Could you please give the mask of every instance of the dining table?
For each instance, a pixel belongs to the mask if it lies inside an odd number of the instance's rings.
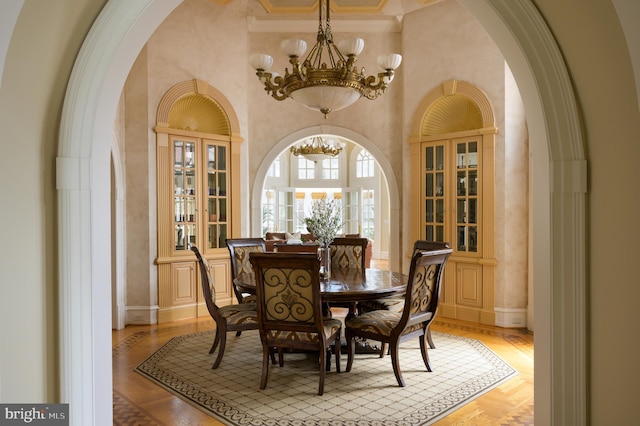
[[[407,281],[407,276],[398,272],[374,269],[344,268],[332,268],[329,279],[322,279],[320,287],[323,303],[329,306],[333,305],[348,306],[349,310],[347,318],[357,315],[357,303],[364,301],[390,297],[398,297],[405,293]],[[240,291],[255,295],[255,284],[239,281],[234,282]]]

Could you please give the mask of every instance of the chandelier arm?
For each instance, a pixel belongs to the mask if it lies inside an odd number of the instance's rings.
[[[257,70],[256,74],[265,86],[264,90],[271,95],[274,99],[279,100],[283,100],[287,98],[287,95],[282,91],[285,86],[285,80],[280,76],[276,76],[274,79],[272,74],[261,70]],[[271,82],[273,77],[273,83]]]

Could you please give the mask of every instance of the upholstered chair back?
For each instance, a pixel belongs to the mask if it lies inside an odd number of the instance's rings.
[[[365,253],[368,242],[368,238],[335,238],[330,246],[331,262],[331,268],[348,268],[365,269]]]

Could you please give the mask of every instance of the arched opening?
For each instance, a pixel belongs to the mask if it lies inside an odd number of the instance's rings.
[[[297,142],[318,134],[328,134],[337,136],[351,141],[367,150],[377,161],[387,186],[386,191],[389,197],[389,236],[388,249],[389,253],[388,266],[389,270],[400,271],[402,261],[399,248],[399,221],[400,209],[399,188],[396,182],[390,165],[377,146],[362,135],[349,129],[328,125],[324,125],[303,129],[287,136],[273,146],[264,158],[257,171],[255,179],[252,183],[251,204],[251,229],[252,235],[261,235],[261,220],[262,216],[261,205],[263,185],[266,180],[270,166],[281,153]]]
[[[349,139],[333,134],[323,134],[322,139],[325,143],[340,146],[341,150],[335,157],[323,156],[317,161],[310,160],[303,155],[293,155],[290,148],[309,141],[305,139],[298,141],[284,150],[275,153],[275,159],[269,166],[267,174],[262,184],[256,180],[255,184],[262,187],[261,199],[252,201],[261,205],[261,214],[253,220],[261,221],[261,236],[278,240],[282,233],[308,232],[303,220],[309,213],[314,200],[320,198],[333,199],[342,207],[343,224],[340,234],[361,236],[370,239],[368,266],[372,257],[387,270],[389,254],[389,191],[386,177],[375,157],[362,146]],[[363,155],[368,159],[366,170],[362,170]]]
[[[153,31],[180,1],[147,1],[132,3],[125,0],[110,0],[97,20],[78,57],[75,71],[70,81],[61,122],[59,154],[57,161],[57,181],[59,205],[60,265],[61,358],[62,400],[69,403],[74,424],[111,424],[111,346],[109,316],[110,267],[109,230],[102,225],[109,218],[109,130],[113,124],[119,95],[133,60]],[[538,237],[534,243],[535,269],[549,278],[536,292],[536,423],[582,424],[586,422],[586,309],[585,214],[586,166],[576,105],[564,62],[547,26],[531,2],[459,0],[484,26],[502,50],[518,82],[527,112],[536,173],[550,183],[533,195],[536,206],[532,223]],[[272,156],[264,161],[257,176],[263,180]],[[252,205],[252,213],[259,213],[259,207]]]

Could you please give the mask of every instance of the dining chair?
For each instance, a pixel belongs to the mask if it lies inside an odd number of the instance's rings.
[[[226,240],[226,244],[230,254],[233,286],[234,293],[239,303],[255,303],[256,299],[255,295],[241,292],[236,286],[236,282],[239,281],[254,284],[255,282],[253,269],[249,260],[249,254],[253,252],[266,252],[266,246],[264,238],[231,238]]]
[[[392,297],[390,298],[384,298],[361,302],[359,305],[359,309],[360,313],[376,310],[388,310],[400,312],[404,309],[404,297]],[[417,251],[428,251],[441,250],[450,248],[450,244],[447,242],[438,242],[422,240],[418,240],[414,243],[413,254]],[[431,335],[431,331],[428,327],[427,334],[427,340],[430,348],[435,349],[436,347]],[[380,357],[384,357],[385,347],[383,343],[381,347]]]
[[[346,372],[351,371],[355,352],[355,341],[356,337],[379,341],[390,346],[391,360],[395,376],[400,387],[404,387],[405,383],[399,366],[399,346],[401,342],[415,338],[419,338],[422,357],[428,372],[433,371],[428,356],[426,339],[428,328],[434,317],[437,309],[443,272],[445,264],[453,250],[449,249],[426,251],[416,251],[412,257],[404,304],[402,312],[397,312],[386,310],[379,310],[368,312],[345,320],[348,357]]]
[[[219,344],[218,354],[212,366],[212,370],[218,368],[223,357],[226,345],[226,333],[234,331],[238,333],[245,330],[254,330],[258,329],[257,307],[255,303],[244,303],[218,307],[215,301],[215,290],[214,283],[207,260],[202,257],[198,249],[195,245],[191,245],[190,249],[195,253],[199,267],[203,295],[209,312],[216,324],[216,329],[214,341],[209,351],[211,355]]]
[[[365,255],[368,242],[369,242],[367,238],[346,237],[337,237],[330,244],[330,248],[331,268],[354,268],[364,270],[366,269]]]
[[[269,357],[276,348],[280,356],[280,367],[283,366],[283,349],[301,350],[318,352],[319,356],[318,362],[320,375],[318,395],[323,395],[327,360],[327,353],[332,345],[336,363],[336,371],[340,373],[340,339],[343,323],[337,319],[323,318],[319,272],[320,261],[316,253],[258,253],[254,252],[249,256],[255,272],[258,318],[259,327],[263,350],[263,362],[260,389],[265,389],[268,377]]]

